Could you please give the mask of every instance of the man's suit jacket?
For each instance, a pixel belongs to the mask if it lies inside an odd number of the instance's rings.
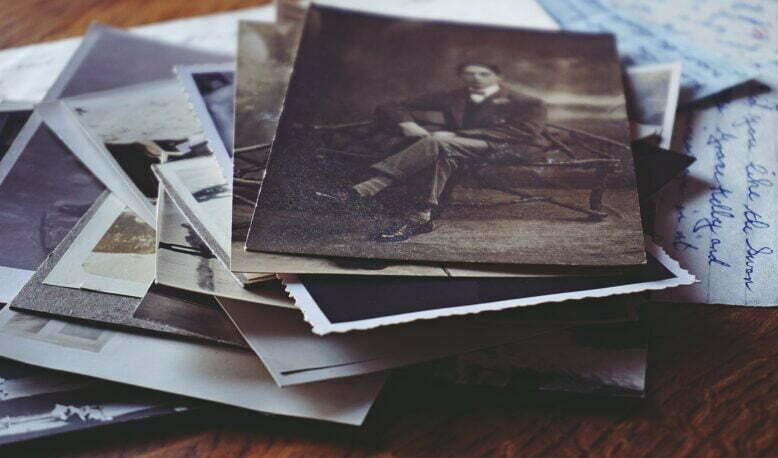
[[[546,107],[542,100],[501,87],[499,91],[477,104],[469,123],[465,124],[465,112],[471,95],[467,88],[426,94],[414,99],[380,106],[376,112],[378,122],[395,129],[400,122],[415,121],[413,112],[426,111],[441,112],[445,120],[445,129],[452,131],[463,137],[483,139],[497,146],[508,144],[518,144],[538,146],[546,146],[547,142],[541,134],[546,122]]]

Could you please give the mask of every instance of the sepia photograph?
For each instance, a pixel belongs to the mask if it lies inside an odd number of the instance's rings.
[[[237,272],[257,272],[272,271],[283,273],[366,275],[447,276],[457,277],[516,276],[583,274],[582,268],[566,271],[559,267],[551,268],[490,265],[469,266],[465,264],[416,263],[370,259],[357,260],[346,258],[282,254],[244,250],[247,228],[253,209],[252,199],[259,190],[259,175],[264,168],[245,160],[253,157],[258,162],[262,162],[264,149],[242,151],[238,157],[234,186],[232,222],[232,242],[230,257],[230,269]],[[238,100],[236,108],[239,120],[236,136],[248,145],[252,136],[258,134],[251,121],[257,117],[265,118],[265,112],[258,114],[256,106],[269,107],[260,101],[273,95],[269,91],[281,94],[287,89],[283,84],[262,84],[265,79],[277,73],[272,67],[290,66],[289,62],[276,61],[261,63],[262,56],[266,55],[268,46],[263,43],[274,33],[278,33],[277,28],[263,24],[244,22],[242,26],[237,79]],[[631,79],[633,74],[641,75],[653,70],[653,66],[629,69],[627,73],[628,85],[634,84],[644,89],[627,99],[634,107],[627,106],[629,112],[645,112],[660,99],[669,106],[672,93],[667,87],[660,85],[647,86]],[[193,79],[201,73],[212,73],[213,68],[196,66],[189,70],[180,68],[179,75],[191,74]],[[653,177],[655,173],[647,173],[652,169],[653,161],[643,161],[646,170],[635,170],[638,177],[638,192],[642,193],[641,173]],[[198,117],[206,127],[210,122],[205,117],[209,116],[209,110],[197,109]],[[296,44],[289,40],[286,46],[291,47]],[[659,71],[667,66],[656,66]],[[639,195],[641,201],[647,196]],[[170,190],[175,191],[175,186],[170,186]],[[221,132],[222,138],[228,132]],[[678,166],[669,168],[675,171]],[[604,275],[609,272],[598,272]],[[672,177],[674,172],[666,176]]]
[[[65,253],[46,277],[44,283],[49,285],[96,291],[140,298],[144,296],[154,278],[155,251],[156,237],[154,228],[150,227],[113,195],[109,194],[76,237]]]
[[[559,265],[636,265],[646,263],[622,76],[612,35],[540,31],[401,19],[314,6],[309,13],[245,248],[257,251],[400,260]]]
[[[230,260],[230,268],[235,271],[246,272],[255,271],[250,259],[251,254],[244,250],[248,231],[254,210],[271,143],[274,137],[292,69],[299,32],[294,27],[256,22],[241,21],[239,25],[237,67],[235,82],[234,152],[233,189],[231,229],[232,237]]]

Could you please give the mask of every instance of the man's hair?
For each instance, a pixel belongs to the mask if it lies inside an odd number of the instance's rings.
[[[473,66],[477,66],[487,68],[499,76],[501,74],[501,70],[499,66],[495,64],[486,62],[474,61],[467,61],[459,64],[456,68],[457,73],[460,74],[463,72],[466,67]]]

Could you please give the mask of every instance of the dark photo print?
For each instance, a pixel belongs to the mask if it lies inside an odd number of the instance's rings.
[[[549,32],[399,19],[314,6],[310,11],[246,245],[248,250],[401,260],[562,265],[633,265],[646,263],[621,71],[611,35]]]

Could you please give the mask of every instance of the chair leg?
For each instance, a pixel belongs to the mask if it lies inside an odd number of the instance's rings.
[[[596,187],[591,190],[589,197],[589,206],[591,210],[599,212],[602,211],[602,200],[604,193],[604,188],[600,187]]]

